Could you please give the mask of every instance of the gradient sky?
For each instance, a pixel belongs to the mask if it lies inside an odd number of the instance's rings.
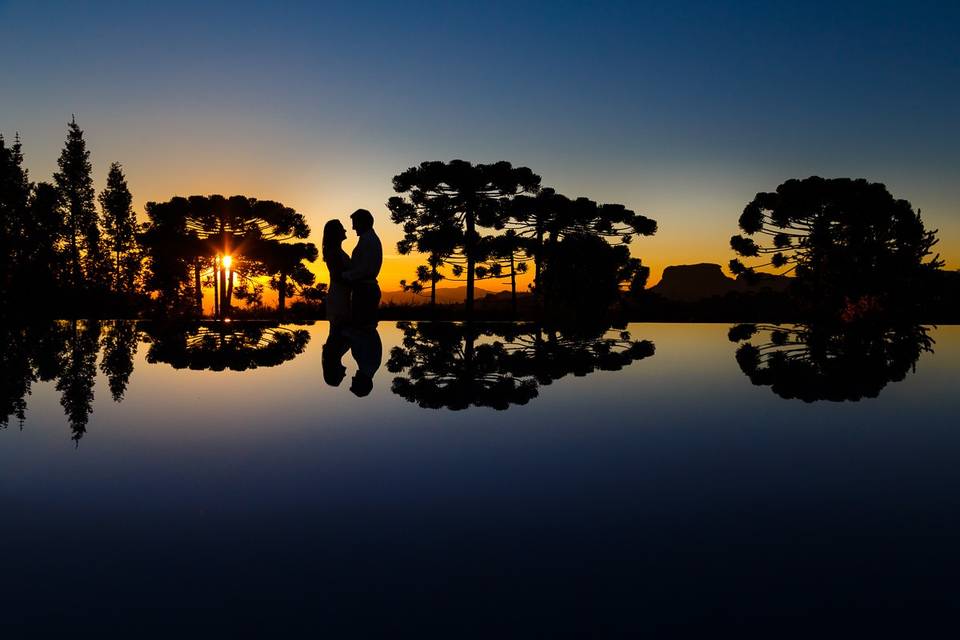
[[[665,265],[705,261],[725,264],[732,256],[727,243],[745,202],[791,177],[863,177],[880,182],[921,209],[928,227],[940,229],[940,251],[953,269],[960,261],[960,3],[669,2],[341,3],[0,1],[0,130],[9,137],[20,131],[32,180],[50,180],[72,113],[86,134],[100,190],[110,161],[123,162],[139,213],[144,202],[197,193],[243,194],[282,201],[307,215],[318,243],[323,222],[363,206],[374,211],[388,253],[380,283],[387,290],[409,275],[417,260],[394,255],[398,235],[384,209],[393,174],[427,159],[506,160],[531,167],[562,193],[626,205],[659,221],[659,234],[635,241],[632,251],[652,267],[654,282]]]

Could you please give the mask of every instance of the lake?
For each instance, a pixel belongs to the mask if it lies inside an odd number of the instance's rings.
[[[947,619],[959,606],[956,542],[960,537],[960,326],[896,327],[854,336],[807,327],[654,324],[558,331],[525,324],[381,323],[378,329],[331,337],[326,322],[307,326],[242,323],[170,325],[82,321],[2,329],[6,349],[0,361],[0,506],[2,510],[0,632],[52,631],[145,634],[257,632],[281,637],[302,631],[334,637],[406,635],[549,637],[679,632],[735,626],[856,630]]]

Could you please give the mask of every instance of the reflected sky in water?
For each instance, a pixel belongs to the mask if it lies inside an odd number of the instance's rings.
[[[0,560],[5,576],[0,595],[5,620],[16,627],[35,623],[131,630],[138,615],[162,616],[159,628],[187,623],[224,628],[382,633],[406,626],[458,635],[524,630],[664,631],[692,625],[829,615],[857,625],[859,612],[886,601],[905,616],[920,601],[930,616],[954,607],[955,539],[960,533],[960,448],[955,398],[960,397],[960,327],[927,328],[932,344],[875,395],[853,402],[789,400],[744,373],[728,325],[631,324],[624,330],[553,337],[535,328],[495,325],[470,334],[475,358],[464,361],[468,338],[444,327],[381,323],[378,336],[382,350],[368,396],[351,393],[351,380],[370,358],[343,351],[343,382],[331,387],[323,377],[327,324],[229,329],[239,340],[196,326],[188,336],[142,325],[128,383],[116,403],[99,353],[89,422],[75,444],[56,381],[33,383],[22,431],[15,416],[0,434],[0,502],[6,522]],[[415,398],[397,377],[424,379],[424,362],[437,364],[461,409],[420,407],[436,404],[436,385]],[[104,322],[100,342],[123,338],[121,325]],[[759,345],[770,336],[759,330],[749,340]],[[69,327],[68,345],[84,335]],[[513,383],[495,374],[509,367]]]

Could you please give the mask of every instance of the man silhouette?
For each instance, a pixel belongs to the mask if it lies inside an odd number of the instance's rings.
[[[373,230],[374,218],[367,209],[358,209],[351,215],[352,227],[358,235],[358,242],[352,253],[350,267],[343,272],[344,279],[352,285],[352,324],[357,327],[375,327],[377,322],[377,312],[381,296],[381,292],[377,281],[383,258],[381,241]]]

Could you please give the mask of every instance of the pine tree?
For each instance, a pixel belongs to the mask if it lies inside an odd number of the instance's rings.
[[[112,288],[118,292],[130,293],[136,275],[134,271],[139,265],[139,261],[130,259],[136,247],[135,236],[137,225],[135,215],[132,208],[132,198],[120,163],[115,162],[110,165],[106,188],[99,196],[99,201],[102,211],[102,222],[107,248],[111,253]]]
[[[107,276],[107,268],[94,201],[95,193],[91,174],[92,168],[82,131],[73,118],[68,125],[68,135],[58,163],[60,170],[53,175],[59,191],[67,236],[70,271],[70,283],[74,290],[103,284]]]
[[[28,203],[31,188],[26,170],[22,167],[23,159],[19,134],[11,147],[7,147],[1,134],[0,136],[0,299],[5,303],[14,282],[23,253],[23,229],[28,213]]]

